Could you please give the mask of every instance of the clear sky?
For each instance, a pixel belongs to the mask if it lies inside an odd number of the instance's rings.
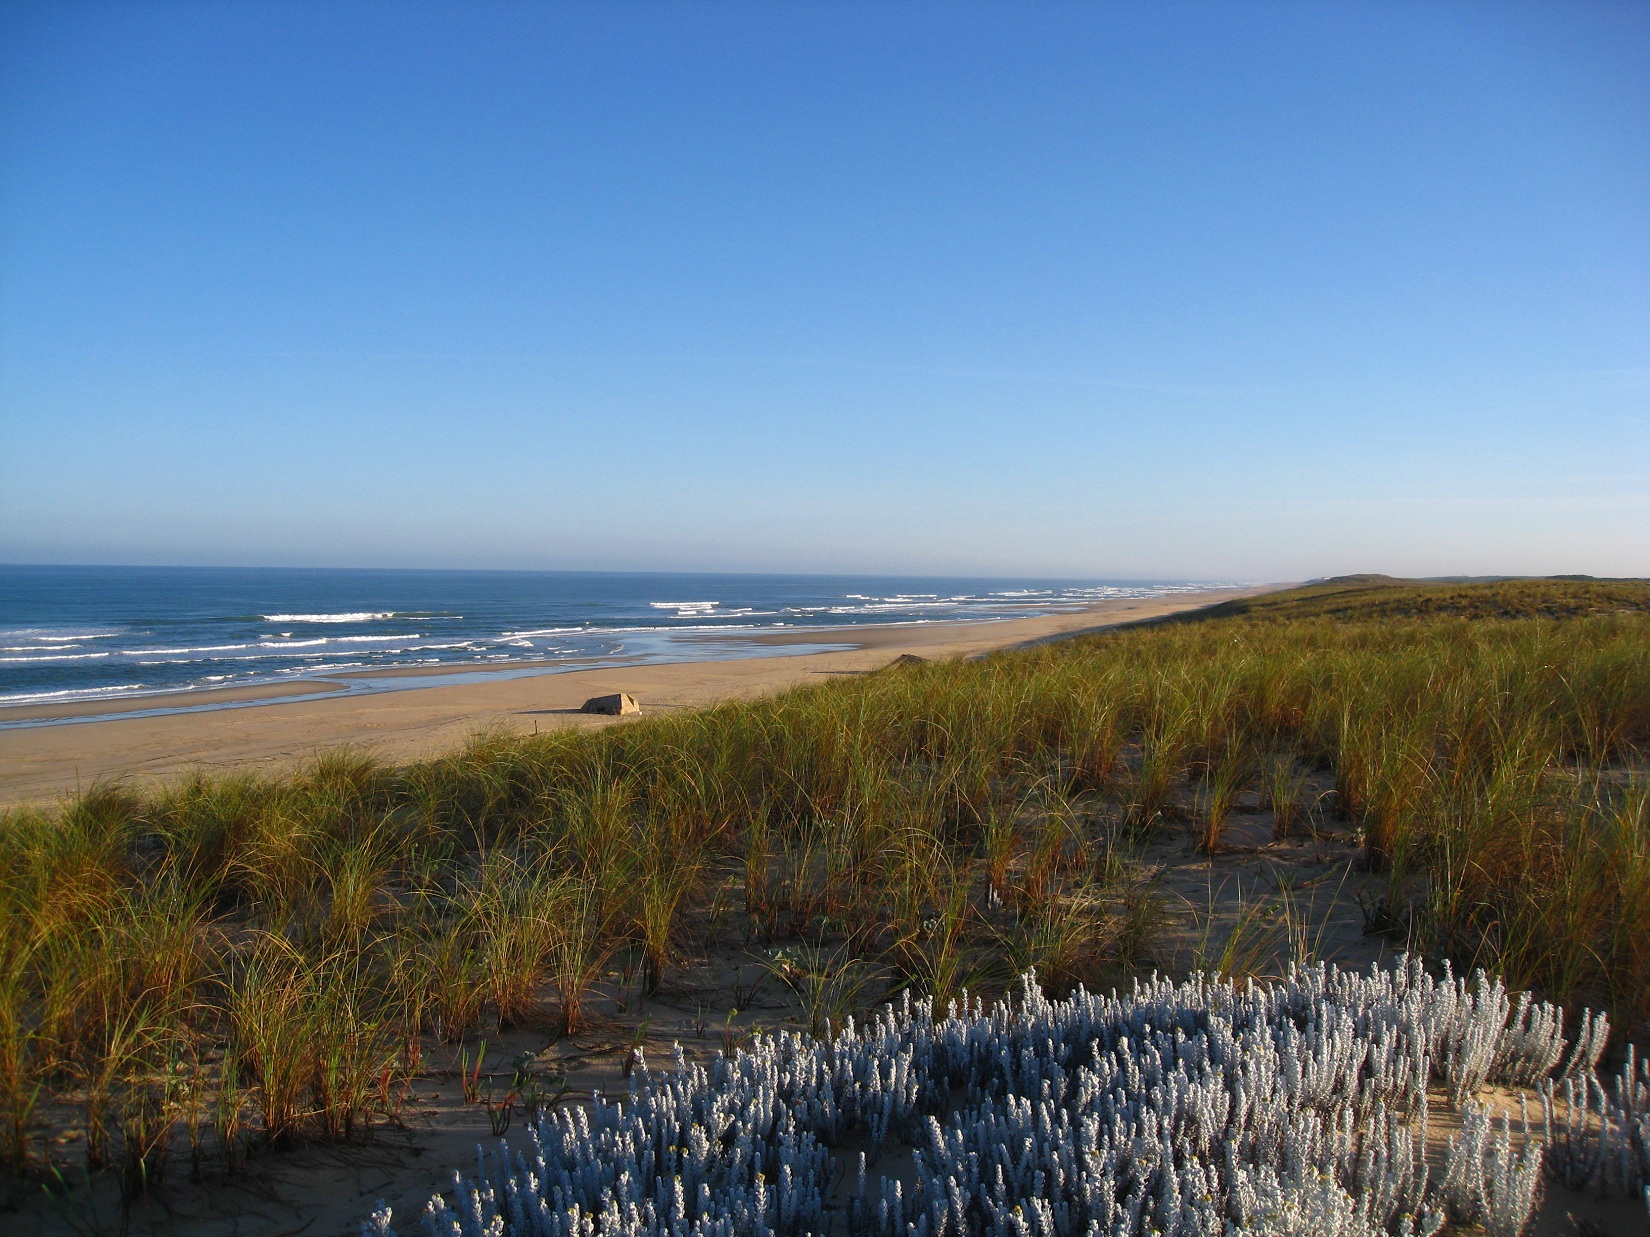
[[[1650,574],[1650,4],[783,4],[65,3],[0,5],[0,561],[924,572],[1283,580],[1351,571]]]

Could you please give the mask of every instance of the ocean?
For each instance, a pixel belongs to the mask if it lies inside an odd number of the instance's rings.
[[[98,700],[142,708],[145,695],[311,679],[342,672],[380,671],[369,679],[350,679],[351,690],[387,690],[432,682],[393,671],[544,673],[616,661],[677,661],[807,652],[834,646],[833,635],[855,625],[1001,619],[1067,610],[1109,598],[1144,597],[1219,586],[1200,583],[724,574],[19,566],[0,566],[0,706]],[[776,647],[739,639],[767,629],[817,629],[818,642]]]

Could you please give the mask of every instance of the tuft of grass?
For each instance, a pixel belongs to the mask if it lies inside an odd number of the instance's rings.
[[[1219,848],[1221,835],[1241,793],[1246,787],[1252,775],[1250,756],[1240,743],[1235,743],[1209,763],[1201,804],[1202,830],[1199,847],[1205,854],[1214,855]]]
[[[1040,982],[1052,992],[1069,992],[1079,984],[1096,984],[1104,969],[1115,957],[1123,924],[1108,911],[1106,898],[1094,886],[1080,885],[1068,892],[1052,897],[1030,909],[1016,921],[1005,940],[1008,964],[1015,973],[1035,971]]]
[[[29,944],[15,940],[15,930],[0,937],[0,1152],[15,1175],[24,1176],[30,1163],[30,1126],[45,1083],[40,1050],[30,1018],[27,978],[30,960]]]
[[[1174,788],[1184,769],[1190,714],[1183,710],[1155,713],[1141,736],[1139,764],[1133,779],[1126,808],[1126,820],[1136,832],[1148,832],[1163,824],[1172,811]]]
[[[479,996],[493,1004],[500,1027],[529,1023],[538,1012],[537,993],[562,930],[561,915],[568,898],[568,886],[544,855],[526,862],[506,853],[494,852],[484,858],[474,886],[465,893],[465,910],[473,930],[474,958],[482,983]],[[456,957],[459,1011],[448,1010],[448,1024],[469,1026],[479,1009],[472,1005],[465,1010],[463,981],[470,958]]]
[[[304,1104],[306,1086],[312,1077],[317,1007],[310,963],[280,937],[265,936],[254,946],[231,989],[227,1010],[237,1054],[235,1065],[252,1082],[264,1138],[273,1147],[296,1141],[308,1112]]]
[[[1293,835],[1300,818],[1302,807],[1301,800],[1305,785],[1305,774],[1299,767],[1298,754],[1290,749],[1273,754],[1264,765],[1262,777],[1264,803],[1273,815],[1273,835],[1276,840],[1283,840]]]
[[[970,975],[969,961],[965,950],[966,932],[972,913],[969,897],[969,883],[965,874],[947,871],[944,875],[945,894],[934,908],[934,913],[917,924],[915,930],[899,942],[898,949],[905,958],[908,972],[934,1002],[936,1008],[943,1008],[958,996],[966,986]]]
[[[618,945],[611,931],[624,913],[623,873],[611,870],[596,882],[570,884],[555,909],[559,922],[550,952],[551,974],[560,997],[559,1034],[571,1037],[584,1028],[586,1002],[594,981]]]
[[[635,905],[635,926],[641,937],[644,953],[643,991],[650,996],[657,993],[674,956],[678,914],[688,892],[699,883],[704,865],[704,853],[701,846],[690,845],[684,850],[661,823],[653,822],[639,837],[634,865],[640,874]]]
[[[865,995],[882,977],[881,968],[855,957],[850,939],[827,951],[822,941],[773,950],[766,963],[768,970],[789,991],[799,1020],[813,1036],[823,1036],[844,1023],[847,1017],[863,1005]]]

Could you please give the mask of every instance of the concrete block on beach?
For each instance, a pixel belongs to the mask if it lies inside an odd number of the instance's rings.
[[[581,712],[608,715],[622,715],[639,713],[640,707],[636,698],[628,693],[620,692],[591,698],[585,701],[581,708]]]

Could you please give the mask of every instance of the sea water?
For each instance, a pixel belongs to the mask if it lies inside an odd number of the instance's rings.
[[[1155,596],[1216,586],[1201,583],[717,574],[217,568],[0,566],[0,706],[95,700],[133,702],[156,693],[309,680],[343,673],[354,691],[413,685],[392,672],[512,670],[535,673],[630,661],[679,661],[803,652],[836,646],[854,625],[1003,619],[1070,610],[1105,599]],[[759,633],[790,629],[812,630],[817,639],[775,647],[750,639]]]

